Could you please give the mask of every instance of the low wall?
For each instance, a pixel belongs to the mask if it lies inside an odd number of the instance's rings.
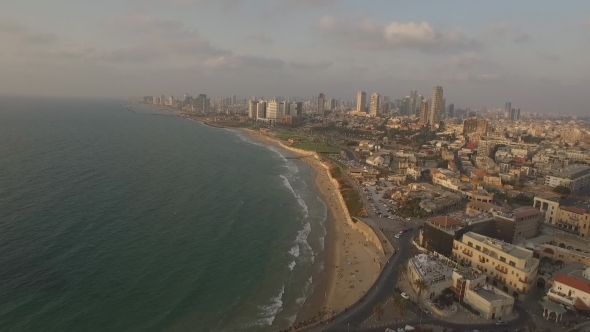
[[[372,243],[385,255],[386,254],[379,236],[375,232],[372,227],[368,225],[361,220],[355,218],[354,220],[350,215],[348,209],[344,200],[340,192],[340,186],[337,180],[332,177],[329,167],[322,161],[320,157],[316,153],[315,157],[320,161],[322,166],[326,169],[330,180],[338,190],[337,192],[337,196],[340,203],[344,208],[346,221],[349,226],[360,233],[364,236],[366,240]],[[393,252],[393,249],[390,250]]]

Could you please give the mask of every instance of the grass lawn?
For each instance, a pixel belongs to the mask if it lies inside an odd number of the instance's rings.
[[[288,132],[280,132],[276,134],[276,137],[282,140],[286,140],[285,141],[292,138],[298,138],[298,136],[292,133]]]
[[[301,143],[293,144],[292,146],[299,149],[312,151],[320,153],[337,153],[339,150],[336,148],[328,146],[322,143],[315,143],[309,142],[307,143]]]

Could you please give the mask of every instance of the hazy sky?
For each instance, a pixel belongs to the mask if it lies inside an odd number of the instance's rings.
[[[587,95],[590,91],[590,0],[475,1],[463,0],[356,0],[105,0],[97,1],[65,0],[2,0],[0,19],[0,94],[95,96],[141,96],[145,94],[161,94],[206,93],[212,96],[237,95],[242,98],[254,96],[310,96],[323,91],[329,97],[353,100],[357,90],[376,92],[394,98],[404,97],[411,90],[430,96],[434,85],[442,85],[447,103],[454,102],[457,107],[502,107],[506,100],[524,111],[590,113]]]

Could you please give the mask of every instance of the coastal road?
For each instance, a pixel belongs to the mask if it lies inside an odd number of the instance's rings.
[[[399,250],[390,260],[384,268],[381,274],[375,283],[363,298],[363,302],[359,302],[352,306],[345,312],[334,317],[334,322],[316,327],[309,330],[310,331],[384,331],[386,327],[395,329],[409,325],[415,326],[420,324],[419,320],[373,328],[361,328],[361,324],[372,316],[375,305],[379,303],[384,303],[394,294],[401,265],[406,263],[409,257],[411,239],[418,234],[418,229],[411,232],[406,233],[399,239]],[[422,318],[422,325],[432,325],[441,326],[449,328],[469,331],[475,329],[489,331],[503,331],[508,328],[492,324],[458,324],[439,319],[435,317],[425,315]],[[528,313],[522,308],[515,306],[515,311],[518,311],[518,318],[510,322],[510,331],[517,327],[524,327],[529,318]],[[420,316],[420,308],[414,303],[408,300],[408,310],[416,313]]]

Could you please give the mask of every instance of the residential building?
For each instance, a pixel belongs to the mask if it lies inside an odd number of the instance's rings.
[[[370,104],[370,109],[369,114],[374,117],[376,117],[379,111],[380,103],[380,97],[378,93],[374,93],[371,95]]]
[[[490,283],[522,301],[533,287],[533,283],[536,279],[539,265],[539,259],[533,257],[533,251],[495,239],[471,232],[463,234],[462,239],[454,241],[452,255],[454,260],[464,266],[470,266],[476,268],[486,274]]]
[[[579,207],[567,206],[561,206],[559,196],[544,195],[534,196],[534,207],[540,210],[540,211],[544,216],[544,222],[565,232],[573,234],[582,237],[590,237],[590,211]]]
[[[424,99],[421,104],[420,111],[420,123],[424,125],[428,124],[429,120],[430,108],[430,101],[426,99]]]
[[[581,311],[590,311],[590,268],[588,268],[581,273],[573,275],[576,276],[560,274],[554,277],[552,288],[547,293],[548,298],[551,300]]]
[[[282,122],[283,118],[285,114],[285,107],[286,103],[282,102],[275,101],[271,101],[267,103],[266,112],[266,117],[267,121],[271,123]]]
[[[254,100],[250,100],[248,106],[248,117],[251,118],[255,119],[257,116],[257,111],[258,101]]]
[[[357,101],[356,99],[357,104],[356,111],[359,112],[365,112],[366,102],[366,92],[362,91],[359,91],[357,94]]]
[[[259,101],[257,104],[257,108],[256,112],[257,116],[256,115],[257,120],[265,120],[266,118],[266,108],[267,104],[266,101]]]
[[[424,254],[420,254],[408,260],[408,280],[421,280],[427,285],[427,289],[422,291],[417,302],[420,302],[426,299],[432,299],[441,294],[446,289],[452,286],[452,281],[453,269],[448,262],[438,258]],[[411,284],[417,294],[421,293],[415,282]]]
[[[458,302],[463,302],[479,312],[481,317],[488,319],[502,319],[512,313],[514,306],[514,298],[498,288],[491,285],[486,282],[487,276],[476,269],[470,268],[463,268],[453,271],[452,280],[452,289]]]
[[[441,86],[436,86],[433,90],[433,95],[430,107],[429,121],[429,125],[432,126],[438,125],[441,119],[441,115],[443,104],[443,90]]]
[[[325,95],[324,93],[320,93],[317,100],[317,114],[321,116],[325,116]]]
[[[480,136],[485,136],[489,129],[489,124],[487,120],[486,119],[468,118],[470,119],[465,119],[463,123],[463,135],[467,135],[472,133],[476,133],[482,135]]]
[[[498,232],[497,238],[510,243],[515,243],[522,239],[530,239],[535,237],[538,235],[540,226],[543,220],[543,213],[531,206],[523,206],[525,207],[520,207],[510,212],[492,211],[495,226]]]
[[[590,166],[573,164],[556,170],[550,170],[548,174],[545,177],[545,185],[551,187],[562,186],[568,188],[573,193],[590,186]]]
[[[512,121],[516,121],[520,120],[520,109],[515,109],[514,107],[510,112],[510,118]]]

